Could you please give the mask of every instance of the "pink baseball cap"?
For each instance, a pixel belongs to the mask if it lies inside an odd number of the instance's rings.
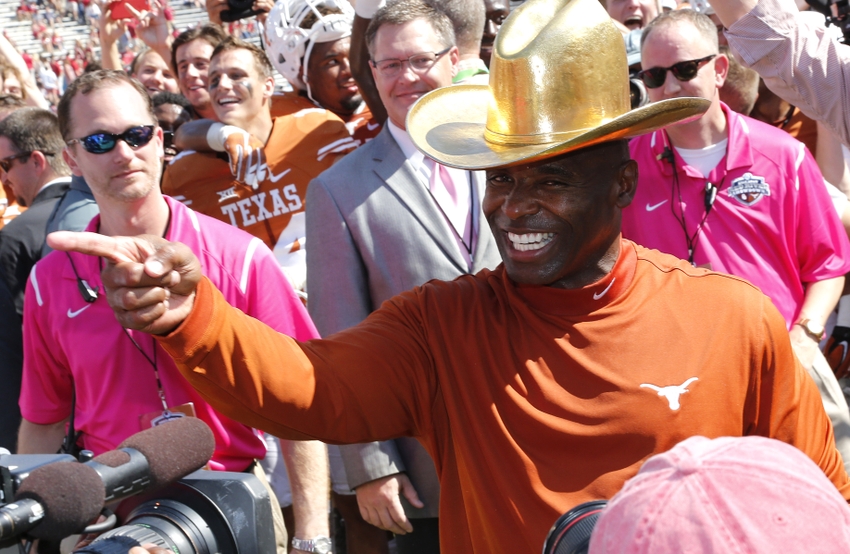
[[[665,453],[650,458],[601,513],[591,539],[588,554],[762,554],[791,553],[846,554],[850,552],[850,507],[819,467],[800,450],[777,440],[753,436],[719,438],[691,437]]]

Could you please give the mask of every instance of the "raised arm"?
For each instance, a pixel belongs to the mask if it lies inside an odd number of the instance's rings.
[[[136,28],[136,34],[149,48],[157,52],[168,65],[171,66],[172,55],[171,54],[171,45],[174,39],[173,35],[169,31],[169,29],[162,5],[156,0],[154,0],[149,11],[139,12],[129,4],[127,4],[128,9],[135,15],[139,23]],[[173,74],[177,75],[176,68],[171,67]]]
[[[25,91],[26,102],[33,106],[45,109],[49,109],[49,104],[36,85],[33,78],[22,57],[4,35],[0,34],[0,58],[4,58],[10,65],[12,65],[20,76],[22,83],[22,87]]]
[[[104,69],[123,70],[120,54],[118,50],[118,40],[126,30],[126,23],[122,20],[114,20],[111,16],[111,8],[107,5],[102,6],[102,14],[98,21],[99,33],[101,48],[101,64]]]
[[[798,11],[793,0],[712,0],[712,6],[727,29],[725,33],[731,48],[738,53],[744,64],[758,72],[770,90],[785,100],[801,109],[804,113],[828,126],[844,144],[850,146],[850,97],[847,92],[850,81],[850,50],[831,37],[822,23],[817,23]]]
[[[238,181],[252,185],[251,178],[255,181],[259,169],[266,161],[263,142],[243,129],[206,119],[202,119],[185,123],[179,127],[175,134],[174,140],[177,147],[182,150],[209,151],[226,152],[228,156],[231,172]]]
[[[384,123],[387,118],[386,110],[378,93],[369,63],[370,57],[367,47],[365,37],[367,29],[372,17],[382,3],[382,0],[360,0],[356,3],[355,10],[356,14],[354,20],[352,32],[349,58],[351,66],[351,70],[363,98],[377,122]]]
[[[430,411],[438,388],[415,294],[386,304],[359,326],[326,339],[301,343],[274,330],[229,305],[208,279],[200,277],[200,264],[187,247],[155,237],[106,237],[90,233],[53,233],[48,239],[52,248],[106,257],[108,262],[102,274],[107,299],[121,325],[159,335],[158,339],[193,387],[221,413],[243,423],[291,440],[316,439],[332,443],[364,442],[404,436],[424,436],[432,421]]]
[[[711,6],[722,22],[727,29],[736,22],[748,13],[758,4],[758,0],[712,0]]]

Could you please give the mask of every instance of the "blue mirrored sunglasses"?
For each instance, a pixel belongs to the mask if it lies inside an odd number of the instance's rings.
[[[155,125],[140,125],[129,128],[121,134],[106,133],[104,132],[92,134],[78,139],[73,139],[67,142],[68,146],[75,143],[80,143],[87,152],[95,154],[99,154],[106,153],[114,149],[117,144],[118,140],[122,140],[128,144],[131,148],[137,148],[145,145],[150,142],[154,135]]]

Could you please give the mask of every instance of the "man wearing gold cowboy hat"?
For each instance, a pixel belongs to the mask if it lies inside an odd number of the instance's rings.
[[[433,456],[441,482],[440,531],[443,554],[538,552],[550,526],[564,511],[586,500],[611,497],[647,458],[690,436],[766,435],[795,445],[815,461],[846,498],[850,498],[850,481],[842,466],[816,388],[795,359],[781,316],[757,289],[737,278],[710,272],[620,239],[620,213],[633,196],[637,170],[622,139],[702,113],[704,100],[673,99],[628,112],[627,68],[622,38],[596,0],[528,0],[507,19],[496,42],[490,88],[472,85],[437,90],[419,100],[406,121],[416,145],[441,163],[468,169],[487,169],[488,183],[484,209],[505,261],[501,267],[447,282],[434,281],[391,299],[359,325],[323,340],[299,343],[230,308],[207,279],[199,278],[195,258],[180,246],[149,237],[114,238],[72,234],[51,235],[50,246],[105,256],[111,261],[103,276],[113,308],[123,325],[152,332],[176,361],[183,374],[216,408],[241,421],[283,437],[345,443],[411,436],[418,438]]]

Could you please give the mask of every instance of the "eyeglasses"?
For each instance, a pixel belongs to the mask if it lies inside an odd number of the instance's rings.
[[[653,89],[663,86],[666,80],[667,71],[670,71],[679,81],[686,82],[695,78],[700,68],[717,56],[713,54],[700,59],[679,62],[667,68],[661,67],[655,67],[640,71],[637,76],[642,79],[647,88]]]
[[[8,173],[13,165],[14,160],[20,159],[27,158],[31,156],[32,152],[26,152],[0,159],[0,167],[4,172]]]
[[[138,148],[149,143],[154,135],[155,125],[140,125],[129,128],[121,134],[105,133],[97,133],[78,139],[74,139],[67,142],[68,146],[75,143],[80,143],[87,152],[95,154],[101,154],[109,152],[115,148],[119,139],[124,141],[132,148]]]
[[[424,52],[415,54],[406,59],[387,59],[379,61],[369,61],[380,73],[383,77],[394,77],[400,73],[405,63],[408,63],[412,70],[417,73],[422,73],[426,72],[434,65],[438,58],[450,51],[452,47],[451,46],[439,52]]]

